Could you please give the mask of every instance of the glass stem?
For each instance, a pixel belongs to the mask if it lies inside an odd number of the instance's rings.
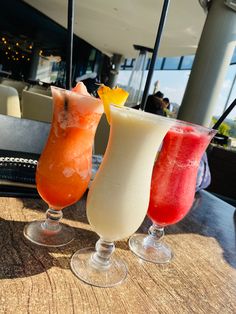
[[[149,236],[153,237],[157,240],[159,241],[164,235],[164,227],[159,226],[155,224],[154,224],[149,228],[148,232]]]
[[[111,263],[110,258],[115,249],[115,246],[113,242],[109,242],[102,239],[99,239],[96,243],[95,248],[96,252],[91,256],[92,265],[97,268],[101,268],[106,269],[110,267]]]
[[[60,223],[59,223],[63,216],[63,214],[61,210],[55,210],[51,208],[49,208],[46,212],[46,219],[43,223],[43,228],[48,230],[51,231],[57,232],[58,231],[61,229]]]

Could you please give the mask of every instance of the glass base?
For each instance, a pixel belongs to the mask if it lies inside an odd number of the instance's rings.
[[[83,281],[91,285],[99,287],[111,287],[119,284],[124,281],[127,275],[127,268],[125,263],[119,259],[112,256],[110,259],[110,262],[108,266],[100,266],[93,262],[92,257],[95,252],[95,248],[85,248],[78,251],[72,256],[71,263],[71,268],[75,275]]]
[[[35,244],[42,246],[49,247],[58,247],[63,246],[70,243],[74,238],[74,230],[68,226],[61,223],[60,222],[58,230],[49,230],[44,227],[44,222],[46,221],[33,221],[25,226],[23,233],[24,235],[27,239]]]
[[[144,234],[134,234],[129,240],[129,244],[130,250],[134,253],[139,257],[149,262],[160,264],[168,263],[173,257],[172,251],[171,251],[170,247],[163,243],[159,241],[155,237],[146,235]]]

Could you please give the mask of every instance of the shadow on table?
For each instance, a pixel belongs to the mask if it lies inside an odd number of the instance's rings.
[[[236,268],[236,217],[235,208],[222,201],[214,196],[207,194],[203,193],[196,195],[196,199],[189,215],[182,221],[177,224],[177,230],[173,229],[169,230],[173,233],[175,232],[179,233],[179,229],[185,232],[197,233],[204,236],[209,237],[215,238],[217,240],[223,251],[223,257],[232,267]]]
[[[223,251],[223,257],[232,267],[236,268],[236,226],[235,209],[231,206],[217,198],[209,193],[203,192],[196,193],[196,198],[193,206],[189,214],[181,221],[175,225],[169,226],[165,229],[166,234],[172,234],[195,233],[207,237],[212,237],[216,239],[220,245]],[[83,200],[79,202],[84,202],[84,206],[72,206],[63,210],[64,218],[70,219],[88,224],[85,209],[85,201]],[[34,210],[40,210],[45,213],[47,206],[43,201],[39,201],[35,202],[31,200],[25,199],[23,205]],[[142,225],[137,232],[147,233],[152,222],[146,217]],[[115,242],[117,248],[128,250],[129,248],[126,242],[122,241]],[[89,241],[89,246],[94,246],[98,236],[93,232],[93,241]],[[86,243],[83,247],[87,247]],[[84,229],[80,232],[83,233]]]
[[[95,243],[97,239],[95,234],[90,231],[78,228],[73,228],[75,232],[75,240],[66,246],[59,248],[48,248],[35,245],[30,243],[23,235],[23,231],[24,227],[27,222],[22,222],[6,220],[0,218],[0,248],[1,252],[0,257],[0,279],[21,278],[36,275],[45,272],[54,266],[66,269],[70,269],[70,258],[75,251],[87,245],[91,246],[91,242]]]
[[[211,237],[217,240],[223,251],[223,256],[227,263],[236,269],[236,213],[234,208],[212,195],[204,192],[196,193],[195,201],[188,215],[181,221],[176,224],[165,227],[165,234],[186,234],[190,233],[197,234],[207,237]],[[138,232],[147,233],[152,222],[146,217],[144,222]]]
[[[70,220],[81,222],[87,224],[88,224],[85,207],[85,197],[75,204],[65,208],[62,210],[63,214],[63,218]],[[42,219],[46,218],[45,217],[45,214],[48,208],[48,205],[41,199],[36,199],[38,200],[27,198],[23,198],[22,200],[24,208],[26,208],[34,211],[35,210],[41,212],[42,212]]]

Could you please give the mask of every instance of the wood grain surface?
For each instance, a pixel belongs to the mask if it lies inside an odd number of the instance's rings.
[[[75,205],[64,210],[64,222],[74,228],[76,235],[76,239],[66,247],[51,249],[37,246],[32,244],[24,238],[22,232],[25,224],[30,221],[43,218],[47,207],[45,203],[40,200],[9,198],[0,198],[0,313],[46,313],[142,313],[236,313],[236,257],[235,208],[206,192],[197,193],[194,205],[187,217],[179,223],[166,229],[165,241],[173,248],[174,258],[172,262],[167,265],[157,265],[140,260],[129,251],[127,239],[116,243],[116,253],[127,263],[129,270],[128,277],[122,284],[112,288],[99,288],[88,285],[79,280],[70,269],[70,258],[75,251],[81,248],[94,245],[98,237],[91,229],[87,222],[85,208],[85,198]],[[139,232],[146,232],[151,222],[146,219],[141,227]]]

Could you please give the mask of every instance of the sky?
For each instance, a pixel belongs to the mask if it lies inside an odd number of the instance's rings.
[[[154,89],[154,85],[157,80],[159,81],[159,85],[158,89],[164,93],[164,97],[169,97],[170,101],[175,103],[180,104],[182,100],[187,83],[189,77],[190,71],[186,71],[182,70],[179,71],[175,70],[161,70],[154,72],[152,80],[150,89],[150,93],[152,93]],[[213,115],[216,116],[221,115],[223,111],[226,104],[227,98],[233,81],[236,74],[236,65],[231,65],[228,70],[219,95],[215,108]],[[120,71],[119,74],[117,84],[122,86],[127,85],[131,72],[132,71]],[[236,81],[229,99],[228,106],[236,97]],[[236,106],[227,117],[233,119],[236,117]],[[146,79],[147,71],[144,76],[143,89]]]

